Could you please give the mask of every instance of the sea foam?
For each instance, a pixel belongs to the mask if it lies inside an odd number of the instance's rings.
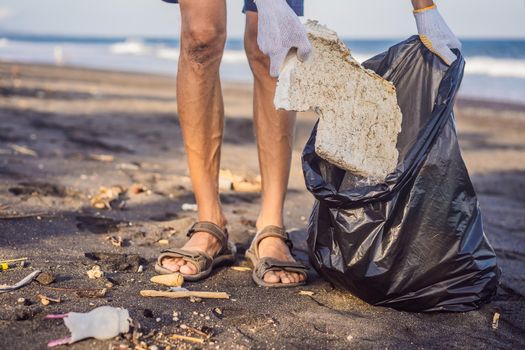
[[[465,74],[474,75],[483,75],[495,77],[525,78],[525,60],[515,59],[492,58],[490,57],[476,56],[478,57],[466,57],[466,63]]]

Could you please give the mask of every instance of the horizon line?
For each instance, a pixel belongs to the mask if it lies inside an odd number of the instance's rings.
[[[47,33],[44,34],[40,33],[22,32],[2,31],[0,28],[0,37],[10,37],[8,36],[51,38],[65,38],[88,39],[146,39],[169,40],[179,40],[179,36],[148,35],[128,34],[103,35],[95,34],[69,34]],[[377,36],[341,36],[341,40],[357,40],[380,41],[386,41],[403,40],[418,33],[414,33],[406,36],[395,36],[397,37],[387,36],[383,37]],[[525,36],[521,37],[507,36],[506,37],[496,36],[492,37],[488,36],[461,36],[460,40],[500,41],[506,40],[511,41],[525,41]],[[243,40],[243,36],[232,36],[227,38],[227,40]]]

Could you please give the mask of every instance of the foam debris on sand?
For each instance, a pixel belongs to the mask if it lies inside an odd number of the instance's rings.
[[[377,74],[364,68],[351,56],[351,52],[337,36],[335,32],[313,21],[309,21],[305,24],[313,49],[312,56],[306,62],[300,62],[295,55],[290,56],[281,71],[274,102],[277,108],[298,111],[314,110],[320,118],[318,126],[315,148],[318,155],[330,162],[357,175],[378,180],[382,180],[397,167],[398,153],[396,148],[397,138],[401,128],[402,114],[397,102],[395,87]]]
[[[72,334],[68,337],[50,341],[47,347],[53,347],[67,344],[71,344],[87,338],[92,338],[104,340],[113,338],[122,333],[128,333],[130,328],[130,316],[128,310],[121,308],[117,308],[109,306],[102,306],[92,310],[87,313],[81,313],[71,312],[64,314],[52,314],[45,317],[48,319],[63,319],[65,324]]]

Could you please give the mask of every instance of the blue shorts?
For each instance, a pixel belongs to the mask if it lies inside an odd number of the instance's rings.
[[[289,5],[298,16],[303,16],[304,14],[304,0],[286,0]],[[252,11],[257,12],[257,8],[255,2],[254,4],[254,0],[244,0],[244,5],[243,10],[242,10],[244,14],[247,11]],[[162,0],[169,3],[178,3],[179,0]]]

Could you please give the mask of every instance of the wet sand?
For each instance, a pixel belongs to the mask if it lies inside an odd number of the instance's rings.
[[[503,272],[501,288],[495,301],[478,311],[461,314],[414,314],[370,306],[347,293],[338,291],[314,274],[309,285],[301,288],[273,290],[255,287],[249,273],[222,267],[207,281],[185,284],[190,290],[224,291],[231,294],[231,300],[206,300],[198,304],[185,300],[147,299],[139,296],[140,289],[160,289],[150,283],[155,259],[162,247],[181,245],[185,238],[184,232],[195,217],[195,212],[181,210],[183,203],[193,203],[176,111],[175,81],[168,77],[32,65],[0,63],[0,259],[29,257],[29,267],[0,272],[0,284],[13,284],[34,269],[49,270],[59,276],[52,288],[105,288],[106,279],[89,280],[86,273],[95,263],[83,255],[90,252],[137,254],[144,259],[144,272],[138,273],[135,266],[125,271],[106,270],[113,283],[105,298],[82,298],[69,291],[53,289],[35,283],[11,293],[0,294],[0,349],[45,349],[47,341],[68,335],[61,321],[43,319],[47,313],[88,310],[101,305],[124,306],[142,326],[144,334],[154,331],[189,335],[178,326],[211,327],[215,335],[202,348],[242,349],[369,348],[409,349],[430,348],[514,349],[525,347],[525,107],[498,103],[460,100],[457,104],[457,123],[462,152],[480,199],[486,232],[497,252]],[[259,175],[251,118],[251,86],[226,83],[224,89],[227,119],[221,166],[249,179]],[[297,256],[305,261],[305,227],[313,199],[304,187],[300,163],[300,153],[315,121],[312,114],[302,114],[298,121],[292,173],[286,209],[286,225],[292,230]],[[231,229],[230,233],[240,250],[237,265],[246,265],[241,256],[255,233],[253,225],[260,199],[258,194],[224,191],[221,196]],[[129,188],[139,183],[145,191],[129,191],[107,209],[92,208],[91,201],[102,186]],[[107,349],[110,344],[127,343],[122,339],[113,341],[88,340],[72,345],[71,349]],[[38,301],[38,294],[61,298],[61,303],[44,306]],[[172,341],[173,348],[195,348],[195,343]],[[114,246],[107,236],[123,237],[124,247]],[[501,314],[498,329],[493,329],[492,322],[495,311]],[[29,298],[31,305],[16,304],[19,298]],[[313,296],[299,295],[300,290],[313,291]],[[173,320],[173,311],[180,313],[178,322]],[[212,312],[219,307],[223,315]]]

